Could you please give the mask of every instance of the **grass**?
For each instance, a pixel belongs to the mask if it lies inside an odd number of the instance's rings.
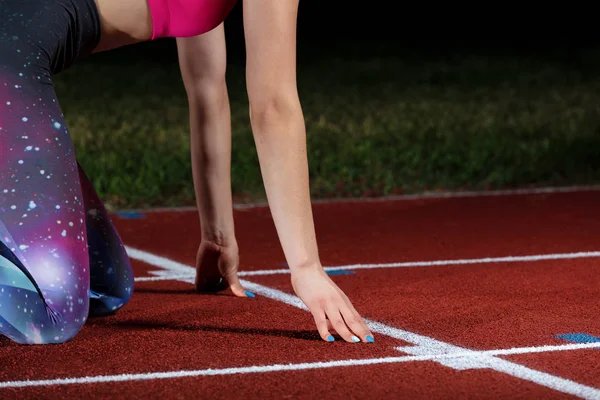
[[[314,198],[412,193],[428,190],[486,189],[529,186],[600,183],[600,77],[594,72],[600,70],[600,53],[591,51],[584,54],[539,57],[516,55],[407,56],[374,52],[360,58],[346,50],[299,59],[298,84],[307,126],[312,192]],[[189,147],[187,103],[177,64],[173,61],[161,62],[125,56],[120,63],[99,57],[65,71],[55,78],[58,94],[68,122],[80,161],[92,179],[102,198],[113,208],[189,205],[194,203]],[[232,184],[236,200],[262,200],[264,193],[250,126],[242,62],[233,62],[227,69],[232,108],[233,144]]]

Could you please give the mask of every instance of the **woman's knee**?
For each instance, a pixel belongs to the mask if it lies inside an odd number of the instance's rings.
[[[79,315],[84,314],[84,316],[80,316],[75,318],[70,318],[62,323],[59,328],[58,332],[54,332],[50,328],[48,334],[49,332],[50,339],[49,343],[64,343],[73,340],[80,332],[84,326],[87,320],[87,316],[89,308],[89,301],[88,299],[86,306],[81,308],[86,310]],[[53,333],[57,333],[53,336],[51,336]]]
[[[0,332],[14,341],[21,344],[39,345],[46,344],[58,344],[70,341],[77,336],[87,321],[87,312],[89,305],[89,299],[74,307],[72,312],[68,309],[58,310],[39,301],[28,306],[22,306],[14,302],[9,307],[5,304],[1,319],[4,323],[0,323]]]

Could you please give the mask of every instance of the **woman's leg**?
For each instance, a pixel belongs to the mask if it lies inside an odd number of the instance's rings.
[[[86,217],[86,227],[90,266],[90,316],[99,316],[112,314],[125,305],[129,300],[133,292],[134,278],[129,258],[122,242],[102,202],[95,191],[92,184],[85,174],[83,170],[79,165],[79,174],[84,202]]]
[[[77,165],[71,140],[47,70],[27,64],[27,60],[43,57],[42,52],[25,46],[0,44],[0,206],[0,332],[20,343],[53,343],[64,342],[74,337],[84,324],[88,315],[90,274],[86,237],[84,204]]]

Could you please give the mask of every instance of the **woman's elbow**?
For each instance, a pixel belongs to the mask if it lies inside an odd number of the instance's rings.
[[[260,94],[255,96],[249,95],[250,113],[250,118],[253,129],[257,132],[266,132],[271,130],[270,127],[293,123],[303,119],[299,98],[297,94],[283,91],[278,93]]]
[[[194,105],[211,106],[221,106],[227,99],[227,86],[224,78],[222,79],[205,79],[193,81],[191,80],[187,81],[185,85],[185,89],[189,102]]]

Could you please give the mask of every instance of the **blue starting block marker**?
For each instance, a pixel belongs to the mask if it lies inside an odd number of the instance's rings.
[[[117,212],[116,215],[122,218],[127,219],[141,219],[145,218],[145,215],[141,213],[137,212],[129,211],[125,211],[123,212]]]
[[[326,270],[326,273],[331,276],[346,275],[356,274],[355,273],[354,271],[346,270]]]
[[[557,339],[558,338],[574,343],[600,343],[600,337],[597,337],[583,333],[573,333],[569,334],[565,334],[557,335]]]
[[[346,275],[350,275],[355,274],[355,272],[350,270],[340,270],[333,269],[331,270],[325,270],[328,275],[333,276]],[[284,263],[280,264],[285,267],[288,267],[288,264],[284,262]]]

